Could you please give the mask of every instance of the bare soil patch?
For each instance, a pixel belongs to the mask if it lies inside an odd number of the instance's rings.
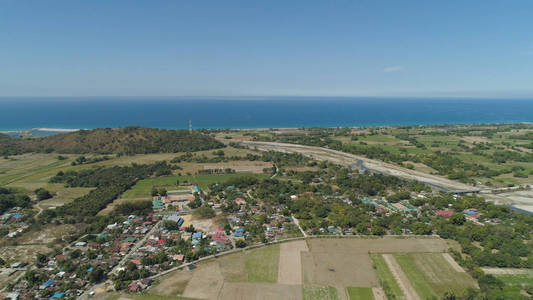
[[[183,297],[206,299],[216,299],[223,285],[223,277],[220,270],[218,262],[212,262],[204,264],[198,265],[198,267],[193,273],[192,277],[186,287],[183,293]]]
[[[25,262],[33,262],[37,253],[41,253],[46,254],[51,249],[44,245],[20,245],[18,246],[4,246],[0,248],[0,257],[5,260],[9,262],[14,262],[18,261]]]
[[[306,242],[302,240],[297,241],[285,243],[280,244],[280,256],[279,260],[278,283],[281,284],[288,284],[301,285],[303,282],[301,257],[300,253],[303,251],[307,252],[308,250]]]
[[[225,283],[220,294],[219,299],[235,300],[239,299],[246,300],[253,299],[260,300],[283,299],[299,300],[303,298],[302,293],[302,287],[298,285],[271,284],[259,283]]]
[[[203,232],[207,232],[216,231],[217,229],[218,224],[214,224],[212,219],[200,219],[196,218],[191,215],[186,215],[181,217],[185,220],[184,221],[183,226],[187,227],[191,225],[191,224],[197,229],[199,229],[203,231]]]
[[[80,226],[76,226],[68,224],[56,225],[49,224],[43,226],[38,230],[32,230],[25,233],[20,236],[16,241],[20,244],[26,244],[30,245],[41,244],[47,244],[52,242],[56,239],[75,234],[84,229]]]
[[[336,252],[333,247],[329,252],[310,251],[309,254],[305,252],[301,253],[307,257],[304,260],[303,270],[308,284],[327,286],[354,286],[367,287],[378,286],[378,282],[376,274],[372,267],[372,263],[368,254],[354,254],[348,255],[343,252]]]
[[[184,292],[185,288],[189,281],[192,277],[193,273],[187,270],[178,270],[167,275],[159,279],[160,283],[154,286],[150,291],[152,294],[164,296],[175,296],[180,295]]]

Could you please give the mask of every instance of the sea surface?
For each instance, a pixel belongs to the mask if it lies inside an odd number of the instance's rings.
[[[138,97],[132,98],[102,97],[78,98],[48,98],[0,98],[0,131],[46,128],[87,129],[107,127],[112,128],[124,127],[132,125],[171,129],[188,128],[190,119],[194,128],[283,128],[406,125],[533,122],[533,99],[412,98],[343,98],[321,97],[166,97]]]

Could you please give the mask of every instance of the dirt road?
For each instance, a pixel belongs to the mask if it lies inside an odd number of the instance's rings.
[[[409,180],[415,180],[426,184],[434,188],[440,189],[449,192],[478,192],[479,189],[462,183],[453,181],[439,176],[428,174],[418,171],[412,170],[395,165],[376,160],[370,159],[355,155],[325,148],[292,144],[270,142],[240,141],[242,145],[264,151],[270,150],[289,153],[298,153],[314,159],[324,161],[324,160],[350,167],[355,167],[367,169],[373,172],[394,176]]]

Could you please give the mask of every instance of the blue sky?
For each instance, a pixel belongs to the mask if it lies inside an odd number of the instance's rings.
[[[80,0],[54,1],[0,0],[0,96],[201,96],[294,95],[359,96],[491,96],[498,97],[533,96],[533,1],[313,1],[146,1]]]

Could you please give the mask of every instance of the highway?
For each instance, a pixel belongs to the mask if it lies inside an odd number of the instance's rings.
[[[396,165],[343,152],[320,147],[308,146],[293,144],[270,142],[246,141],[240,141],[239,143],[252,149],[257,149],[263,151],[275,151],[289,153],[298,153],[319,161],[330,161],[330,162],[361,170],[366,170],[376,173],[393,176],[408,180],[415,180],[426,184],[433,188],[447,192],[460,193],[478,193],[480,189],[436,175],[427,174],[422,172],[401,167]]]

